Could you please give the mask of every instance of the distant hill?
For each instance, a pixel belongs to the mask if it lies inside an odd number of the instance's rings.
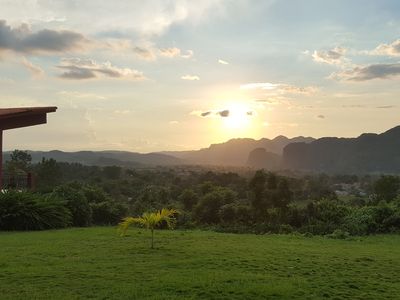
[[[281,155],[284,147],[290,143],[301,142],[309,143],[315,139],[308,137],[302,137],[288,138],[283,136],[279,136],[273,139],[264,138],[257,140],[246,138],[232,139],[224,143],[217,144],[213,144],[209,147],[193,151],[175,151],[161,152],[164,154],[174,156],[187,162],[193,164],[221,165],[230,166],[246,166],[249,160],[249,155],[251,151],[258,148],[262,148],[271,153]],[[260,162],[260,169],[264,163],[265,162]],[[251,160],[252,165],[255,160]]]
[[[89,151],[65,152],[57,150],[51,151],[27,151],[31,154],[33,163],[40,162],[43,156],[47,159],[52,158],[59,162],[80,163],[86,165],[108,166],[112,165],[132,167],[138,167],[146,165],[176,165],[185,163],[181,159],[161,153],[149,153],[145,154],[123,151]],[[11,152],[4,152],[4,159],[8,160]]]
[[[269,170],[277,170],[280,168],[281,164],[281,156],[275,153],[269,152],[264,148],[256,148],[249,153],[248,159],[246,164],[250,167],[259,169],[263,168]]]
[[[334,173],[400,173],[400,125],[381,134],[365,133],[356,138],[341,138],[331,137],[321,138],[309,143],[296,143],[288,144],[284,149],[282,167],[289,169]]]

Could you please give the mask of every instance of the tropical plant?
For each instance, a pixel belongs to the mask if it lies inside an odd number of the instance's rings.
[[[123,219],[118,228],[120,235],[123,236],[127,233],[126,232],[130,225],[137,224],[145,227],[151,231],[151,248],[154,249],[154,230],[159,227],[165,223],[168,228],[173,229],[176,223],[175,215],[178,214],[178,211],[174,209],[168,209],[164,208],[154,213],[145,212],[141,217],[127,217]]]

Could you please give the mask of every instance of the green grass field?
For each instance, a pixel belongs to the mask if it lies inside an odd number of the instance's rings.
[[[242,235],[195,231],[156,231],[155,250],[149,249],[149,233],[143,230],[132,229],[127,237],[117,237],[115,228],[107,227],[90,228],[37,232],[0,233],[0,299],[324,299],[400,299],[400,236],[388,235],[360,238],[352,240],[334,240],[321,237],[307,237],[284,235]]]

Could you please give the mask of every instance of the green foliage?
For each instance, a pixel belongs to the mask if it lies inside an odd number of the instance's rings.
[[[0,193],[0,230],[39,230],[59,228],[63,228],[71,225],[71,215],[64,202],[60,199],[51,195],[42,195],[29,192],[22,192],[11,191],[4,193]]]
[[[82,189],[82,186],[76,183],[72,183],[67,185],[61,186],[55,189],[53,193],[54,195],[59,197],[65,201],[67,206],[70,211],[72,215],[72,225],[75,226],[82,227],[89,226],[92,222],[92,210],[86,197]]]
[[[11,153],[10,158],[10,160],[6,162],[6,170],[10,173],[15,175],[16,173],[21,172],[26,172],[30,169],[30,165],[32,158],[30,154],[27,151],[15,150]]]
[[[382,176],[373,184],[374,192],[378,201],[382,200],[387,201],[391,201],[396,198],[396,197],[399,193],[400,185],[400,178],[397,176],[385,175],[387,176]]]
[[[176,224],[176,219],[175,217],[178,213],[178,211],[174,209],[168,209],[164,208],[156,212],[150,213],[146,212],[140,217],[127,217],[122,220],[118,227],[118,230],[121,236],[126,235],[126,232],[129,227],[134,224],[137,224],[151,230],[151,248],[154,249],[154,230],[158,227],[162,226],[164,223],[168,228],[173,229]]]
[[[35,169],[36,175],[36,186],[38,190],[42,191],[49,192],[53,190],[55,186],[59,185],[62,181],[62,175],[63,177],[62,171],[59,164],[53,159],[48,159],[42,158],[42,162],[38,163]]]
[[[198,195],[191,189],[186,189],[180,194],[179,198],[179,201],[182,203],[185,210],[191,211],[194,205],[195,206],[196,205],[199,199]]]
[[[120,178],[122,169],[120,168],[122,167],[114,166],[107,166],[103,168],[103,172],[106,178],[115,180]]]
[[[326,235],[326,237],[334,239],[348,239],[350,236],[349,232],[341,230],[342,229],[337,229],[333,231],[333,233]]]
[[[210,224],[215,224],[220,221],[220,217],[219,213],[221,206],[234,202],[236,198],[236,194],[231,190],[227,188],[218,188],[209,192],[202,197],[194,208],[193,213],[195,220],[201,223]]]
[[[118,223],[127,213],[127,208],[125,205],[118,203],[114,203],[110,201],[106,201],[100,202],[89,203],[92,211],[92,220],[93,224],[102,225],[114,225]]]

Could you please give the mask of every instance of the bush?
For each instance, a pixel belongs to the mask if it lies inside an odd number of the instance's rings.
[[[0,230],[39,230],[61,228],[71,225],[71,215],[64,202],[58,198],[50,195],[45,196],[29,192],[20,192],[13,191],[5,193],[0,193]]]
[[[334,239],[346,239],[350,237],[350,236],[349,232],[341,230],[342,229],[336,229],[333,233],[326,235],[326,237]]]
[[[102,225],[114,225],[118,223],[122,218],[126,216],[127,212],[127,207],[121,204],[114,203],[110,202],[102,202],[98,203],[89,203],[92,211],[92,220],[93,224]]]
[[[82,227],[89,226],[92,222],[92,210],[86,197],[84,193],[81,185],[74,183],[58,187],[53,193],[53,195],[62,199],[66,202],[66,206],[70,211],[72,215],[72,226]]]

